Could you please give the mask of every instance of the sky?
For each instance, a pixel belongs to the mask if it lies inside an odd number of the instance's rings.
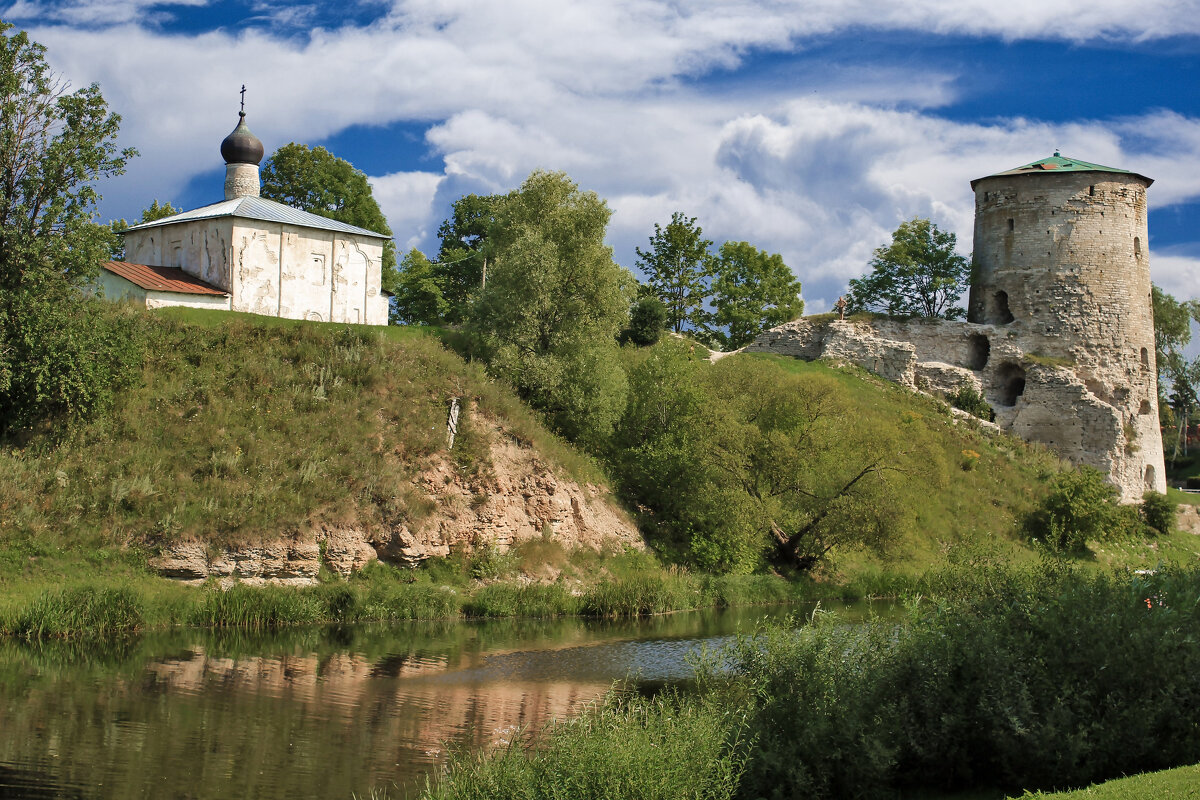
[[[247,122],[269,152],[291,141],[323,146],[367,173],[401,250],[437,251],[436,229],[462,194],[512,191],[534,169],[560,170],[607,201],[613,212],[608,237],[618,263],[636,271],[638,247],[677,210],[695,219],[713,242],[746,241],[781,256],[802,282],[808,312],[826,311],[902,221],[920,215],[957,234],[961,253],[970,253],[974,200],[969,181],[1061,152],[1069,157],[1134,171],[1156,180],[1149,191],[1151,271],[1154,282],[1181,299],[1200,294],[1200,0],[729,0],[317,0],[300,4],[267,0],[0,0],[0,16],[46,46],[51,66],[76,87],[96,82],[122,121],[120,143],[140,151],[125,173],[99,184],[101,220],[136,217],[154,199],[190,209],[222,199],[224,168],[218,144],[236,125],[240,90],[245,84]]]

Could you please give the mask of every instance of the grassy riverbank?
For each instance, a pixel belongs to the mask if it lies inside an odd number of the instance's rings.
[[[811,581],[789,581],[773,575],[706,576],[660,566],[652,556],[639,553],[602,555],[580,554],[599,577],[586,584],[536,584],[509,578],[482,582],[471,577],[482,559],[458,559],[439,562],[415,571],[394,569],[376,562],[349,580],[333,579],[312,587],[235,585],[227,590],[216,586],[184,586],[130,569],[105,578],[79,578],[67,585],[25,585],[0,601],[0,633],[24,639],[63,639],[128,634],[177,626],[263,628],[295,625],[426,619],[525,617],[542,618],[559,616],[634,617],[680,610],[794,602],[816,598],[821,592]],[[519,550],[509,560],[518,561]]]
[[[733,798],[778,797],[839,798],[963,792],[1006,793],[1057,789],[1200,762],[1200,733],[1192,718],[1200,690],[1200,569],[1166,569],[1155,575],[1091,575],[1056,564],[1018,570],[982,566],[944,581],[933,597],[913,601],[905,621],[852,627],[820,613],[799,632],[780,628],[742,639],[730,654],[732,673],[710,668],[696,695],[666,695],[653,699],[620,697],[550,731],[545,746],[529,753],[518,747],[461,758],[425,792],[428,798],[557,797],[565,785],[576,798],[619,796]],[[681,753],[705,754],[682,770],[677,759]]]

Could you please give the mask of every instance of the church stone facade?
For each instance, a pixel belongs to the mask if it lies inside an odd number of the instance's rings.
[[[243,113],[236,129],[222,142],[221,151],[227,163],[224,201],[132,227],[125,234],[126,263],[133,266],[145,265],[177,271],[182,279],[227,293],[230,310],[296,319],[357,324],[387,325],[389,301],[380,286],[383,246],[389,236],[312,214],[260,197],[259,164],[263,155],[262,143],[247,129]],[[137,271],[105,265],[101,283],[110,298],[128,288],[119,284]],[[159,299],[156,305],[189,305],[194,298],[183,292],[176,298]]]
[[[1165,470],[1158,419],[1157,382],[1148,252],[1146,190],[1153,181],[1138,174],[1055,155],[1048,158],[971,182],[976,195],[974,266],[966,321],[837,321],[820,325],[803,319],[765,332],[748,349],[851,362],[914,388],[950,393],[966,382],[982,392],[994,409],[999,427],[1027,440],[1044,443],[1073,463],[1090,465],[1108,474],[1126,502],[1138,501],[1146,490],[1165,491]]]

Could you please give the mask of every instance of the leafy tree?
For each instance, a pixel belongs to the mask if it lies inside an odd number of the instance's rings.
[[[1176,428],[1175,442],[1164,442],[1164,450],[1173,452],[1172,460],[1177,456],[1182,433],[1197,404],[1197,389],[1200,384],[1200,359],[1189,360],[1183,352],[1191,340],[1191,324],[1193,320],[1200,321],[1200,302],[1194,300],[1180,301],[1156,286],[1152,286],[1152,309],[1154,318],[1156,367],[1158,372],[1160,418],[1164,425],[1164,436],[1168,426]]]
[[[440,321],[458,325],[465,317],[471,296],[482,287],[487,255],[484,250],[489,231],[495,220],[495,210],[504,197],[495,195],[482,196],[471,194],[460,198],[453,203],[451,216],[442,223],[438,231],[440,244],[437,262],[434,266],[436,280],[447,306]]]
[[[639,346],[649,346],[658,342],[667,323],[667,311],[665,306],[659,298],[650,293],[638,299],[630,309],[630,327],[622,333],[622,341],[627,340]]]
[[[750,343],[762,331],[797,318],[803,313],[804,303],[800,296],[801,285],[778,254],[770,254],[745,242],[727,242],[721,245],[714,263],[714,279],[712,285],[713,321],[717,327],[713,334],[716,341],[724,350],[736,349]]]
[[[161,205],[154,199],[151,205],[143,210],[138,224],[142,224],[171,216],[180,213],[182,209],[176,209],[168,202]],[[123,218],[111,222],[109,227],[114,235],[113,245],[111,249],[111,256],[113,260],[123,260],[125,255],[124,243],[121,234],[128,230],[131,225]]]
[[[366,175],[345,160],[335,156],[323,147],[312,147],[292,142],[279,148],[262,164],[262,196],[331,219],[391,236],[392,232],[373,194]],[[398,279],[394,241],[390,239],[384,241],[381,274],[383,291],[394,292]]]
[[[618,364],[616,336],[627,320],[632,276],[613,262],[611,249],[603,243],[611,210],[594,192],[584,192],[563,173],[536,171],[516,190],[495,203],[484,250],[489,262],[488,281],[469,308],[467,324],[470,335],[491,372],[509,381],[529,403],[542,410],[556,429],[572,440],[595,444],[605,438],[625,403],[626,380]]]
[[[678,334],[686,330],[705,331],[708,318],[704,305],[709,293],[708,281],[712,270],[712,257],[709,250],[713,242],[702,237],[702,229],[696,225],[696,218],[687,218],[682,212],[675,212],[665,229],[656,223],[649,250],[636,249],[639,259],[639,266],[648,276],[650,286],[667,307],[669,328]]]
[[[748,358],[725,358],[714,365],[692,358],[686,343],[665,340],[630,370],[630,400],[612,439],[610,459],[622,493],[630,504],[642,508],[642,526],[658,538],[677,542],[698,566],[716,572],[747,572],[769,557],[803,570],[812,569],[835,548],[886,546],[903,528],[909,515],[893,493],[890,476],[898,474],[891,460],[901,447],[890,430],[869,430],[848,420],[849,399],[841,385],[829,377],[787,373],[769,362]]]
[[[857,310],[877,310],[892,315],[913,315],[928,318],[958,318],[964,315],[964,309],[955,305],[966,288],[969,275],[968,260],[955,252],[956,234],[942,231],[927,219],[915,218],[901,224],[894,233],[891,244],[877,248],[869,265],[872,271],[864,277],[850,280],[850,307]]]
[[[400,265],[394,299],[394,308],[397,321],[404,324],[424,323],[435,324],[446,316],[449,305],[445,300],[435,272],[435,266],[419,249],[413,248],[403,259]]]
[[[119,117],[110,112],[96,84],[69,93],[67,82],[54,74],[46,63],[44,46],[31,41],[24,32],[10,33],[11,26],[0,23],[0,408],[0,433],[58,416],[81,417],[103,409],[132,374],[136,346],[113,333],[121,326],[80,296],[79,288],[94,279],[112,247],[112,230],[93,221],[98,196],[92,183],[100,178],[120,174],[135,151],[116,147]]]

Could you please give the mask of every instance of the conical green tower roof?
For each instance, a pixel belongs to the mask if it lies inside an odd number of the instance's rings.
[[[1154,180],[1128,170],[1105,166],[1063,156],[1056,150],[1052,156],[1012,169],[971,181],[971,185],[973,189],[978,182],[987,178],[1000,177],[1027,174],[1037,174],[1049,172],[1103,172],[1129,175],[1146,180],[1148,187]]]

